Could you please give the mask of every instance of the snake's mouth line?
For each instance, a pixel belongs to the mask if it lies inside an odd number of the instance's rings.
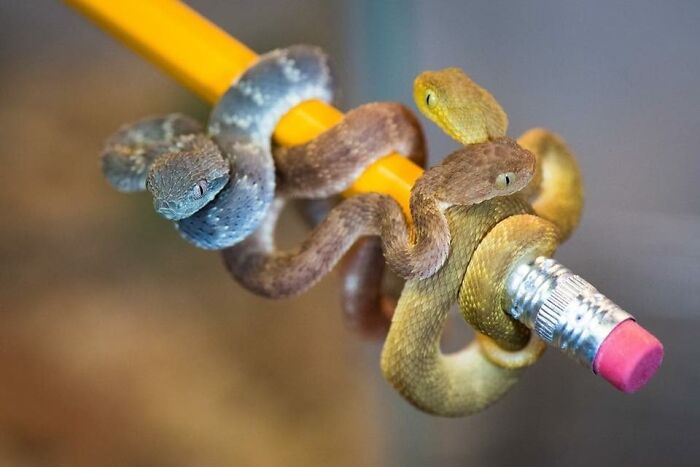
[[[173,206],[172,204],[165,201],[155,201],[154,204],[155,210],[162,216],[167,219],[172,221],[176,221],[181,220],[189,216],[187,213],[183,213],[180,206]]]

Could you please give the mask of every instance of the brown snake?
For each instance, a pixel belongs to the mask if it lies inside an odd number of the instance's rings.
[[[450,231],[444,211],[454,205],[470,206],[498,196],[508,195],[523,189],[531,179],[535,164],[534,156],[511,140],[500,135],[490,140],[466,146],[449,155],[440,165],[427,170],[411,190],[410,206],[413,223],[409,226],[398,203],[389,196],[373,193],[351,197],[335,207],[300,247],[290,251],[277,251],[274,244],[274,227],[286,197],[314,198],[338,193],[349,186],[354,177],[375,160],[393,150],[402,151],[419,161],[423,159],[423,138],[419,127],[409,112],[398,104],[367,104],[350,112],[342,122],[310,143],[274,153],[278,170],[278,196],[259,229],[247,239],[223,252],[226,265],[237,280],[256,293],[276,298],[294,295],[307,290],[332,268],[360,237],[374,235],[381,237],[385,258],[392,269],[404,278],[425,278],[434,274],[444,263],[449,253]]]

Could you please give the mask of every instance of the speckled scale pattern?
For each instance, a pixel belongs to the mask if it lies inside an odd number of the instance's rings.
[[[334,208],[300,247],[286,251],[275,248],[273,234],[277,216],[271,213],[265,220],[262,227],[249,238],[223,252],[224,260],[229,270],[239,282],[256,293],[277,298],[299,294],[311,287],[336,264],[358,238],[371,235],[380,237],[385,258],[391,269],[403,278],[426,278],[438,271],[449,254],[450,232],[444,211],[452,205],[473,205],[495,197],[515,193],[528,184],[534,170],[534,157],[507,138],[467,146],[456,151],[445,159],[443,163],[427,170],[412,189],[410,203],[413,225],[408,224],[398,203],[388,196],[371,193],[348,198]],[[493,182],[502,171],[513,171],[517,176],[508,187],[497,188]],[[382,132],[377,129],[374,137],[381,137]]]
[[[172,203],[159,203],[158,198],[173,192],[178,186],[178,208],[165,207],[167,218],[177,219],[176,226],[184,238],[196,246],[206,249],[222,249],[238,243],[256,229],[264,217],[275,195],[275,168],[271,151],[272,134],[280,118],[291,109],[305,100],[316,99],[328,102],[332,99],[333,80],[326,55],[317,47],[300,45],[273,51],[262,56],[233,84],[212,110],[206,135],[201,125],[191,118],[178,114],[146,119],[124,127],[108,140],[102,155],[104,175],[120,191],[141,191],[149,187],[157,206]],[[187,182],[194,184],[204,177],[199,173],[204,168],[221,171],[217,163],[222,157],[229,166],[228,182],[198,210],[187,208],[195,202],[183,188]],[[211,160],[194,165],[194,157],[175,160],[174,154],[195,151],[177,138],[194,134],[210,138],[216,149],[207,148]],[[154,175],[154,169],[162,168],[168,158],[172,164]],[[177,209],[189,211],[187,216],[178,215]],[[147,187],[149,172],[154,183]]]
[[[106,141],[104,150],[101,155],[102,170],[109,183],[118,190],[124,192],[134,192],[146,190],[146,180],[151,166],[156,158],[175,149],[177,136],[197,134],[203,131],[202,125],[195,120],[182,114],[175,113],[164,116],[146,118],[134,123],[122,127]]]
[[[530,341],[531,333],[528,328],[502,311],[506,305],[506,279],[515,264],[527,263],[539,256],[552,256],[558,244],[559,232],[553,224],[539,217],[527,214],[512,217],[498,224],[489,234],[489,242],[482,242],[475,252],[467,268],[460,290],[458,302],[461,314],[474,329],[486,335],[497,342],[501,348],[511,351],[520,350]]]
[[[473,206],[456,206],[447,210],[447,217],[453,237],[460,240],[452,243],[449,256],[444,266],[434,275],[426,279],[416,279],[407,281],[398,303],[382,353],[381,365],[384,376],[406,399],[422,410],[441,416],[462,416],[481,410],[499,398],[518,381],[520,369],[506,369],[492,363],[484,356],[477,342],[454,354],[446,355],[440,351],[440,340],[449,310],[457,299],[464,273],[475,249],[491,229],[502,220],[510,216],[529,212],[529,205],[517,196],[496,198]]]
[[[394,151],[401,153],[419,166],[424,166],[426,158],[425,140],[420,124],[414,114],[400,103],[386,102],[375,102],[362,105],[346,113],[342,122],[323,133],[309,143],[292,147],[278,147],[274,153],[275,163],[278,173],[278,187],[280,195],[289,198],[317,198],[326,197],[346,190],[369,166],[380,158]]]
[[[300,246],[286,251],[276,249],[274,241],[274,231],[279,213],[284,203],[280,197],[269,211],[260,229],[241,243],[223,251],[224,262],[231,273],[242,285],[258,294],[273,298],[279,298],[297,295],[311,287],[330,271],[341,258],[360,237],[382,234],[382,226],[405,225],[401,209],[396,201],[385,195],[371,193],[350,198],[331,210],[325,220],[315,228],[309,236]]]
[[[308,46],[293,46],[267,53],[241,76],[220,100],[212,111],[209,123],[209,133],[231,164],[231,177],[229,183],[214,200],[188,218],[178,221],[177,226],[184,237],[197,246],[208,249],[221,249],[238,243],[249,235],[257,228],[267,212],[275,194],[275,169],[271,148],[272,134],[277,123],[282,116],[301,102],[311,99],[330,101],[332,97],[332,78],[326,57],[320,49]]]

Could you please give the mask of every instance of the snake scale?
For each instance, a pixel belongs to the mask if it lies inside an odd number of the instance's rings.
[[[463,146],[419,177],[411,192],[409,221],[395,199],[373,192],[351,197],[332,207],[300,246],[283,252],[275,247],[274,232],[280,211],[289,199],[321,199],[343,192],[370,164],[391,151],[401,152],[420,165],[425,162],[425,142],[419,123],[408,109],[396,103],[370,103],[348,112],[343,121],[307,144],[290,148],[274,147],[270,139],[278,120],[291,108],[308,99],[331,100],[332,79],[326,56],[315,47],[297,46],[266,53],[234,83],[213,110],[206,130],[194,120],[179,114],[150,118],[122,128],[107,141],[102,157],[104,175],[119,191],[150,191],[157,213],[175,222],[182,236],[197,247],[222,250],[225,264],[234,277],[247,288],[267,297],[286,297],[305,291],[331,270],[357,242],[356,249],[346,262],[344,295],[352,312],[380,326],[382,313],[393,316],[382,355],[382,371],[389,382],[417,407],[432,413],[451,416],[477,412],[501,396],[516,381],[521,368],[534,362],[544,349],[542,343],[502,312],[503,289],[481,279],[503,277],[513,260],[551,251],[577,225],[582,197],[580,177],[573,157],[560,139],[545,130],[534,130],[516,142],[505,136],[508,118],[493,96],[456,68],[421,73],[414,84],[414,97],[420,110]],[[455,355],[444,356],[438,346],[446,313],[458,299],[464,316],[480,333],[474,343]],[[389,267],[407,281],[396,306],[382,293],[382,252]],[[544,219],[533,216],[527,197]]]

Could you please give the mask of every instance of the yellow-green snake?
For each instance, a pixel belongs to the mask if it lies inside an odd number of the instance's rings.
[[[426,279],[409,280],[402,291],[382,353],[381,365],[385,377],[407,400],[424,411],[443,416],[460,416],[480,411],[498,399],[517,382],[522,368],[534,363],[544,350],[544,345],[522,325],[505,314],[506,299],[504,282],[509,271],[518,264],[540,255],[551,255],[559,242],[568,237],[578,223],[583,202],[582,180],[574,158],[561,138],[544,129],[533,129],[521,136],[517,142],[537,156],[537,168],[531,184],[519,194],[490,200],[471,207],[454,207],[447,211],[452,237],[450,255],[446,263],[438,273]],[[415,80],[414,95],[419,108],[449,134],[465,144],[473,144],[504,135],[508,118],[493,97],[456,68],[437,72],[425,72]],[[444,355],[440,349],[440,338],[448,311],[455,301],[459,302],[461,314],[479,332],[474,342],[456,354]],[[532,207],[525,201],[532,198]]]

